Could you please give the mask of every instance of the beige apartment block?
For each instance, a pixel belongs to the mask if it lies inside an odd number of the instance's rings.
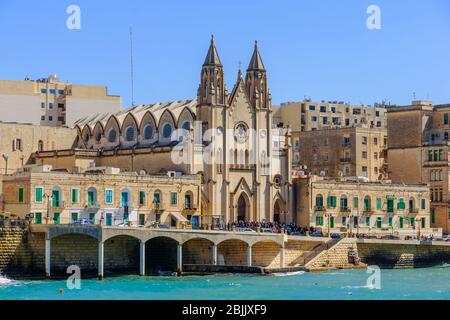
[[[279,106],[274,106],[274,122],[290,126],[293,131],[310,131],[324,129],[350,127],[364,125],[371,127],[386,128],[386,107],[382,105],[371,106],[353,105],[346,103],[337,101],[327,102],[314,102],[310,100],[305,100],[300,102],[289,102],[283,103]]]
[[[294,131],[292,134],[293,148],[293,170],[302,170],[317,175],[332,177],[347,177],[352,176],[365,177],[369,181],[375,181],[382,180],[387,178],[386,170],[387,158],[387,130],[383,128],[360,127],[324,129],[313,131]]]
[[[212,225],[221,226],[238,221],[269,221],[292,222],[291,143],[291,131],[287,128],[277,127],[273,121],[273,113],[267,73],[256,43],[245,74],[239,69],[232,91],[228,92],[225,83],[225,75],[214,40],[212,39],[201,71],[196,99],[141,105],[115,113],[93,114],[76,121],[77,136],[74,148],[67,150],[37,152],[34,156],[34,163],[41,165],[50,164],[56,169],[62,169],[74,172],[85,166],[113,166],[125,171],[152,174],[171,171],[183,174],[200,174],[202,178],[201,201],[202,216],[207,217]]]
[[[442,236],[442,229],[430,227],[430,193],[427,185],[409,185],[382,183],[365,183],[365,182],[325,179],[316,176],[295,178],[293,182],[296,188],[296,203],[297,223],[302,226],[319,228],[324,234],[333,233],[340,233],[380,235],[394,235],[399,237],[429,235]]]
[[[59,127],[54,127],[26,124],[0,122],[0,175],[13,173],[30,162],[31,155],[35,152],[49,150],[61,150],[71,148],[74,144],[78,132],[74,129]]]
[[[151,175],[120,172],[120,169],[108,167],[87,169],[80,173],[73,173],[53,171],[51,166],[30,166],[23,172],[3,176],[3,192],[2,211],[4,215],[23,218],[32,213],[34,223],[39,224],[95,223],[107,226],[128,225],[150,225],[157,222],[173,227],[188,226],[198,227],[203,223],[200,214],[200,177],[196,175],[187,175],[175,177],[169,177],[165,175]]]
[[[80,85],[61,82],[56,75],[52,75],[47,78],[35,80],[26,79],[22,81],[12,80],[0,80],[0,121],[26,123],[56,127],[61,126],[73,126],[76,120],[95,113],[118,112],[121,108],[121,97],[109,95],[107,91],[107,87],[99,86]]]
[[[428,183],[430,188],[431,208],[431,226],[443,228],[446,233],[450,233],[449,176],[449,163],[450,105],[434,105],[428,101],[413,101],[410,106],[388,108],[388,125],[389,147],[388,151],[389,165],[389,175],[393,182],[402,183]]]

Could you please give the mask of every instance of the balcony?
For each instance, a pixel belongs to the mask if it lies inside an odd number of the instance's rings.
[[[95,201],[90,201],[86,203],[85,208],[90,209],[99,209],[101,208],[101,204],[99,202]]]
[[[61,211],[65,209],[66,207],[66,202],[64,201],[53,201],[51,207],[54,210],[59,210]]]
[[[160,203],[153,203],[153,210],[156,212],[161,212],[165,210],[164,206]]]
[[[351,209],[347,207],[340,207],[340,213],[344,215],[349,215],[351,213]]]
[[[340,161],[342,163],[350,163],[351,162],[351,158],[341,158]]]
[[[342,145],[342,148],[350,148],[351,147],[351,143],[347,142],[349,143],[342,143],[341,147]]]
[[[197,207],[192,205],[193,204],[185,204],[184,206],[183,213],[190,214],[194,213],[197,209]]]
[[[363,212],[364,215],[370,215],[374,214],[374,210],[370,209],[364,209]]]
[[[326,210],[327,209],[323,206],[315,206],[314,211],[319,212],[325,212]]]

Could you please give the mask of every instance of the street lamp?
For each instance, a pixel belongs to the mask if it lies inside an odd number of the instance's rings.
[[[43,195],[45,196],[43,197],[47,199],[47,209],[46,220],[46,224],[48,224],[50,219],[50,208],[51,200],[53,199],[53,195],[50,195],[46,193]]]

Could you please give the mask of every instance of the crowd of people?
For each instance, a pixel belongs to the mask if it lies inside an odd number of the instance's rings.
[[[233,230],[233,228],[240,229],[245,228],[249,228],[255,231],[260,230],[271,230],[272,233],[281,233],[302,235],[306,235],[307,232],[312,233],[317,231],[317,229],[312,227],[307,228],[298,226],[292,222],[288,224],[279,222],[270,222],[264,221],[260,222],[256,221],[237,221],[239,222],[227,223],[226,229],[229,231]]]

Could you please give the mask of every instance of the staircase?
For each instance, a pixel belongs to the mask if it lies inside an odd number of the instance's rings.
[[[356,243],[356,239],[352,238],[342,238],[344,239],[335,240],[334,244],[328,248],[329,249],[324,250],[308,261],[306,262],[305,266],[308,270],[313,271],[317,271],[329,269],[341,269],[360,268],[364,268],[367,266],[365,264],[361,263],[354,264],[349,261],[349,251],[353,248],[354,252],[357,250]]]

